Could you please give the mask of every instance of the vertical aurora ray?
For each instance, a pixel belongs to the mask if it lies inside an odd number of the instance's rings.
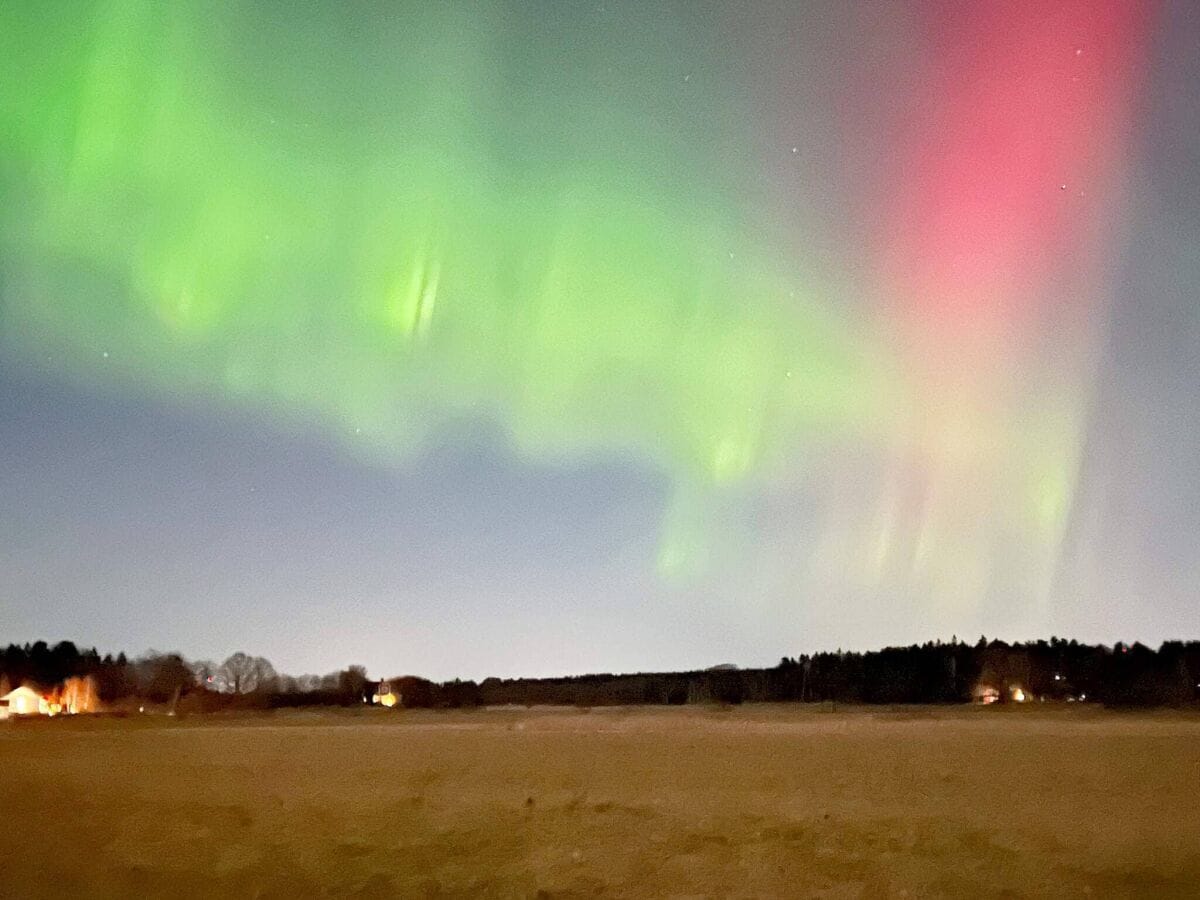
[[[935,4],[920,25],[941,53],[928,58],[900,138],[879,243],[885,313],[907,348],[906,369],[918,391],[930,398],[913,421],[912,452],[925,461],[928,477],[920,530],[944,548],[930,558],[944,567],[934,580],[962,597],[983,597],[993,570],[1006,566],[1000,544],[1024,543],[1026,576],[1011,594],[1047,600],[1074,491],[1105,306],[1104,253],[1119,236],[1097,225],[1120,220],[1122,175],[1140,68],[1153,11],[1147,4],[1067,2],[1049,5],[989,4],[962,9]]]

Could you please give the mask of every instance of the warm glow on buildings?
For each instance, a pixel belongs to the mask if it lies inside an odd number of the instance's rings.
[[[61,711],[71,714],[89,713],[99,711],[99,704],[95,679],[90,676],[67,678],[57,693],[57,697],[52,699],[61,707]]]
[[[976,702],[986,705],[994,704],[1004,699],[1004,695],[998,688],[985,684],[979,684],[973,691],[973,697]],[[1019,685],[1009,685],[1006,692],[1007,698],[1013,702],[1020,703],[1028,702],[1034,698]]]
[[[371,701],[373,704],[391,708],[399,704],[400,698],[398,694],[394,693],[389,683],[385,681],[379,683],[377,690],[372,696]]]
[[[996,688],[985,685],[979,685],[974,692],[974,696],[977,702],[987,705],[997,702],[1000,698],[1000,693]]]
[[[26,684],[12,691],[0,699],[4,703],[8,715],[27,715],[50,714],[49,705],[45,698]]]
[[[43,693],[28,685],[23,685],[0,699],[0,707],[3,716],[13,715],[17,716],[73,714],[99,712],[100,706],[95,679],[89,676],[67,678],[61,686]]]

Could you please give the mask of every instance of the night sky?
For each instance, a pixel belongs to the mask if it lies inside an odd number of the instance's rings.
[[[1062,636],[1106,642],[1200,636],[1200,6],[1189,2],[681,2],[239,3],[109,1],[0,4],[0,641],[71,639],[106,650],[171,650],[216,659],[243,648],[294,674],[363,662],[376,674],[410,672],[438,678],[771,664],[783,655],[929,639]]]

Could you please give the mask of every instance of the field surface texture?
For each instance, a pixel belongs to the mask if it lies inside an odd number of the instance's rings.
[[[840,709],[750,707],[436,712],[370,710],[249,716],[25,721],[0,724],[0,814],[9,837],[0,882],[3,897],[550,897],[1200,897],[1200,717],[1166,713],[1126,714],[1087,708]]]

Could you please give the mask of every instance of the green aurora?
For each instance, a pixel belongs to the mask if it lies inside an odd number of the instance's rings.
[[[71,379],[228,402],[316,424],[376,462],[402,465],[449,418],[482,415],[501,423],[525,458],[576,459],[593,453],[631,453],[670,473],[681,494],[660,554],[663,570],[677,571],[703,541],[691,516],[706,490],[781,471],[806,443],[879,430],[900,399],[882,348],[842,314],[830,287],[785,251],[790,243],[756,215],[753,199],[769,187],[747,180],[737,78],[666,19],[627,8],[621,25],[572,28],[568,17],[493,4],[421,4],[396,17],[386,7],[290,6],[293,29],[251,3],[215,11],[209,3],[108,2],[74,5],[72,15],[46,16],[35,3],[0,8],[0,99],[4,350]]]

